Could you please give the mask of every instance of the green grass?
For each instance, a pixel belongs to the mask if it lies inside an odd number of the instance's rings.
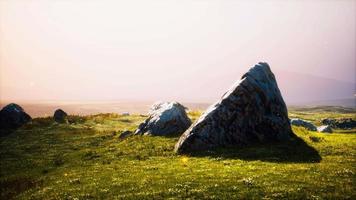
[[[355,120],[356,120],[356,110],[352,108],[337,107],[327,106],[320,106],[318,107],[313,107],[305,108],[297,107],[293,107],[289,109],[290,111],[289,117],[292,118],[300,118],[311,121],[312,122],[317,125],[321,125],[321,120],[327,118],[351,118]]]
[[[356,199],[355,179],[356,167],[356,134],[356,130],[348,130],[346,134],[339,130],[332,134],[309,132],[302,128],[292,127],[298,138],[286,143],[262,144],[232,149],[220,149],[190,156],[178,156],[172,151],[179,136],[162,137],[142,136],[132,136],[123,140],[119,140],[119,134],[125,130],[134,130],[145,116],[122,116],[114,114],[101,114],[86,117],[71,116],[69,120],[72,124],[56,124],[49,118],[37,118],[30,124],[0,139],[0,179],[1,199],[170,199],[319,199]],[[323,112],[304,111],[292,111],[290,115],[317,121],[324,117],[338,117],[349,116],[351,113]],[[194,120],[199,117],[200,112],[191,112],[190,117]]]

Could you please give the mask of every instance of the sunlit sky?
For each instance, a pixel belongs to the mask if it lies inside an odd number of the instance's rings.
[[[295,75],[339,82],[355,85],[356,56],[356,1],[351,0],[295,1],[257,1],[162,0],[144,1],[132,0],[128,1],[60,0],[0,0],[0,100],[171,100],[198,102],[210,102],[216,100],[250,67],[260,61],[268,62],[275,72],[283,93],[288,101],[307,98],[305,94],[293,93],[293,88],[308,90],[308,86],[291,80]],[[336,88],[331,88],[325,98],[339,95]],[[321,86],[315,86],[314,90],[326,90]]]

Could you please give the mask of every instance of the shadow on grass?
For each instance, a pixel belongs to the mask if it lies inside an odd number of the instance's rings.
[[[13,198],[21,193],[26,191],[32,188],[37,187],[43,184],[42,181],[37,180],[29,177],[16,177],[16,178],[0,180],[0,199],[13,199]]]
[[[9,135],[15,131],[16,130],[10,129],[1,129],[0,127],[0,140],[1,138],[1,137],[5,137],[5,136]]]
[[[310,146],[299,137],[295,136],[290,141],[281,143],[277,143],[259,144],[248,146],[236,148],[217,148],[217,149],[204,152],[197,152],[189,155],[196,157],[212,157],[224,159],[239,159],[248,161],[252,161],[256,160],[272,162],[285,163],[319,163],[322,159],[317,150]]]

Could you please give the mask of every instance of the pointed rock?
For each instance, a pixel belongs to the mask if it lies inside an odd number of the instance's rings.
[[[180,138],[175,147],[175,151],[179,153],[190,153],[196,151],[206,150],[217,147],[228,146],[239,146],[259,142],[288,140],[293,134],[288,117],[287,108],[279,90],[275,77],[267,63],[259,63],[250,69],[231,89],[226,92],[220,100],[209,108]]]

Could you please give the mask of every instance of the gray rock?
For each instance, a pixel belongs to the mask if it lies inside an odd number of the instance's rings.
[[[125,131],[120,134],[119,139],[123,140],[124,139],[134,134],[133,133],[132,131]]]
[[[61,123],[68,123],[67,115],[68,117],[67,113],[60,109],[57,109],[55,112],[53,117],[56,122]]]
[[[333,128],[344,129],[351,129],[356,128],[356,120],[355,120],[351,118],[347,118],[333,119],[327,118],[320,121],[325,125],[329,125]]]
[[[317,131],[317,127],[315,125],[308,121],[302,119],[294,118],[296,119],[292,119],[290,120],[292,125],[296,126],[303,127],[311,131]]]
[[[130,116],[130,113],[128,112],[124,112],[123,111],[122,116]]]
[[[16,104],[12,103],[3,108],[0,112],[0,129],[14,129],[18,128],[31,121],[31,117],[26,113],[22,107]]]
[[[324,125],[317,128],[318,133],[319,132],[324,133],[332,133],[333,132],[331,127],[328,125]]]
[[[156,135],[161,135],[180,134],[184,132],[192,124],[186,113],[186,108],[182,105],[176,102],[160,102],[153,105],[152,106],[149,112],[149,116],[144,122],[140,124],[138,128],[135,132],[135,134]]]
[[[175,147],[175,151],[179,153],[190,153],[196,151],[206,150],[217,147],[228,146],[240,146],[254,143],[272,141],[283,141],[287,140],[294,135],[291,129],[286,106],[276,82],[275,77],[267,63],[259,63],[253,67],[235,84],[227,91],[219,101],[208,108],[205,112],[180,138]]]

